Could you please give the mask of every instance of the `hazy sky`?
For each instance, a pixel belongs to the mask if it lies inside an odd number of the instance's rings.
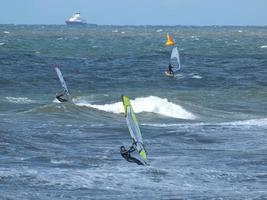
[[[1,0],[0,13],[0,24],[63,24],[65,20],[75,12],[80,11],[82,16],[86,18],[88,22],[104,25],[267,25],[267,0]]]

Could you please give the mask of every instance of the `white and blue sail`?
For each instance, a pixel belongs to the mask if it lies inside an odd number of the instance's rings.
[[[146,162],[147,160],[147,154],[145,149],[144,144],[143,138],[139,127],[137,118],[136,117],[133,109],[131,105],[130,100],[128,97],[123,95],[122,98],[125,114],[127,125],[131,136],[135,144],[135,147],[141,159]]]
[[[170,59],[170,63],[172,67],[173,73],[174,73],[180,70],[181,68],[180,58],[178,48],[176,47],[175,46],[172,50],[171,56]]]
[[[69,96],[70,96],[70,94],[67,87],[66,83],[60,70],[58,66],[55,66],[55,69],[61,84],[63,90],[64,96],[65,94]]]

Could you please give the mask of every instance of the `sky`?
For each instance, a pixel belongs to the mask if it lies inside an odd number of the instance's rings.
[[[95,23],[101,25],[205,25],[267,25],[267,0],[0,0],[1,4],[0,9],[0,24],[64,24],[65,20],[76,12],[80,12],[83,17],[87,19],[88,23]]]

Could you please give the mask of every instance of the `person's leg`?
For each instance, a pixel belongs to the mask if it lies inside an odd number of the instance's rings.
[[[133,157],[129,157],[127,161],[130,162],[134,162],[139,165],[144,165],[141,161]]]

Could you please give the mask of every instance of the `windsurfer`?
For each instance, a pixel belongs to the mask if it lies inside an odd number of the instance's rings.
[[[120,153],[123,158],[129,162],[134,162],[139,165],[144,165],[141,161],[131,156],[131,153],[135,151],[136,150],[133,145],[135,144],[133,144],[128,151],[125,147],[126,146],[121,146],[120,149]]]
[[[171,64],[171,62],[168,67],[168,70],[170,74],[174,74],[173,73],[172,67],[173,68]]]
[[[67,102],[68,100],[61,97],[65,97],[64,96],[66,92],[64,92],[66,91],[62,92],[58,94],[56,94],[56,97],[58,101],[63,102]]]

